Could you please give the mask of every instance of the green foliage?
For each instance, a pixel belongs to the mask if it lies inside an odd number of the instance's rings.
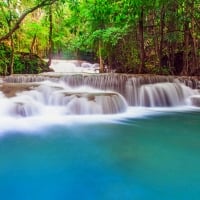
[[[169,67],[167,66],[158,67],[154,65],[147,65],[146,68],[147,71],[146,72],[150,74],[155,74],[166,75],[170,75],[171,72],[170,71]]]
[[[20,74],[25,71],[25,66],[24,62],[20,57],[20,55],[15,55],[14,62],[14,70],[13,70],[15,74]]]
[[[113,27],[109,27],[106,29],[102,29],[94,31],[91,36],[90,35],[92,41],[95,42],[97,40],[102,40],[104,44],[111,45],[111,46],[115,46],[118,42],[119,40],[123,38],[123,37],[126,33],[126,28]]]
[[[155,73],[168,74],[172,72],[168,69],[174,69],[176,61],[174,55],[179,52],[188,55],[188,59],[179,58],[178,62],[182,59],[182,63],[178,63],[183,68],[189,63],[187,68],[194,66],[198,70],[200,59],[200,46],[199,1],[174,0],[157,0],[153,1],[143,0],[59,0],[52,6],[53,20],[53,33],[52,37],[53,43],[53,51],[55,56],[66,55],[79,55],[81,51],[84,53],[91,52],[95,57],[101,57],[105,64],[122,72],[131,72],[136,73],[141,63],[146,65],[145,71],[149,73]],[[29,56],[30,53],[39,55],[41,57],[47,57],[49,46],[49,6],[44,6],[29,14],[12,35],[14,42],[14,48],[15,52],[26,52]],[[23,0],[6,0],[0,2],[0,38],[6,34],[14,25],[23,13],[42,2],[48,3],[53,0],[35,0],[31,1]],[[37,73],[41,71],[36,61],[31,61],[25,56],[15,54],[14,73]],[[0,47],[0,73],[5,74],[9,64],[9,53]],[[169,57],[165,64],[161,62],[164,56]],[[7,38],[5,43],[10,45],[11,38]],[[140,55],[144,48],[144,56]],[[143,32],[143,43],[141,38]]]
[[[14,60],[14,73],[17,74],[37,74],[45,71],[49,71],[49,68],[47,67],[47,63],[41,59],[41,58],[36,55],[27,53],[15,53]],[[10,55],[11,51],[9,47],[2,43],[0,45],[0,75],[6,75],[8,67],[9,67],[10,59]]]
[[[8,67],[9,63],[10,50],[5,44],[1,43],[0,44],[0,75],[5,75]]]
[[[17,74],[37,74],[45,71],[49,71],[48,66],[47,68],[47,63],[45,62],[39,57],[37,55],[25,53],[19,53],[15,55],[14,64],[14,73]]]

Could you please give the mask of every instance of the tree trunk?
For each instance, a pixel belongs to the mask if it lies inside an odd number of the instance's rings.
[[[112,70],[112,62],[110,52],[108,53],[107,64],[107,70],[106,68],[107,72],[111,72]]]
[[[156,37],[153,37],[154,45],[154,50],[155,54],[154,59],[154,66],[157,66],[157,64],[159,68],[161,66],[160,64],[159,53],[160,47],[159,36],[160,34],[158,30],[157,31],[157,27],[156,24],[157,26],[156,19],[156,13],[154,10],[153,15],[152,23],[153,21],[152,25],[153,23],[152,34]],[[159,64],[158,62],[159,60]]]
[[[102,48],[101,41],[99,41],[99,62],[100,66],[99,69],[100,73],[103,73],[104,71],[103,61],[102,54]]]
[[[52,5],[50,5],[49,8],[49,42],[48,47],[49,45],[48,50],[48,66],[50,66],[52,61],[52,48],[53,44],[52,40],[53,26],[53,21],[52,17],[53,19],[52,12]]]
[[[139,40],[140,56],[140,64],[139,71],[137,72],[141,73],[144,73],[145,65],[145,55],[144,40],[144,11],[142,6],[141,11],[139,22]]]
[[[194,74],[193,73],[197,72],[199,67],[198,66],[198,52],[197,39],[195,33],[195,22],[193,18],[192,17],[191,25],[191,29],[192,45],[192,70],[191,68],[192,75],[196,75]],[[194,8],[194,2],[193,0],[191,7],[192,5],[191,12],[193,12]]]
[[[10,37],[11,45],[11,52],[9,65],[8,70],[8,74],[11,75],[13,74],[13,70],[14,60],[14,42],[12,34]]]
[[[160,24],[160,38],[159,53],[159,66],[161,69],[162,65],[163,49],[164,36],[164,32],[165,20],[164,22],[165,18],[165,11],[164,4],[161,9]]]
[[[188,58],[189,54],[189,25],[188,21],[185,21],[184,28],[184,46],[183,61],[183,68],[181,74],[182,75],[188,75],[189,71],[189,56]]]
[[[169,66],[170,73],[172,74],[176,71],[175,66],[175,54],[178,41],[174,38],[177,38],[177,32],[175,30],[177,29],[178,23],[177,15],[178,7],[178,3],[175,1],[173,1],[169,3],[168,11],[170,15],[168,23],[168,31],[169,35],[168,48]]]
[[[191,2],[187,1],[185,7],[184,13],[185,17],[184,26],[184,41],[183,46],[184,44],[183,61],[183,68],[181,74],[182,75],[186,76],[187,75],[190,73],[189,62],[190,64],[189,59],[189,54],[191,50],[190,45],[190,29],[189,25],[190,21],[189,15],[190,9],[190,3]]]
[[[14,44],[13,35],[10,35],[9,40],[10,38],[11,51],[10,55],[10,59],[7,73],[10,75],[14,74],[13,73],[14,57]],[[12,23],[12,19],[13,17],[11,12],[9,12],[9,18],[7,18],[7,21],[8,25],[10,31],[11,29]],[[10,1],[8,1],[8,6],[10,9]]]
[[[37,36],[38,35],[34,34],[34,37],[33,37],[30,49],[30,54],[33,54],[34,52],[34,48],[36,41]]]

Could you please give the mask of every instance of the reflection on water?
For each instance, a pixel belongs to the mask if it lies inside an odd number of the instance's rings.
[[[200,183],[200,173],[199,175],[200,163],[199,157],[200,151],[200,129],[199,124],[200,116],[200,112],[189,112],[185,113],[178,111],[176,112],[169,112],[162,115],[147,115],[146,118],[125,118],[118,123],[114,121],[94,123],[74,123],[70,126],[62,125],[52,126],[42,130],[34,131],[35,135],[26,134],[21,131],[17,133],[13,131],[0,138],[0,195],[1,199],[68,199],[88,199],[103,200],[111,199],[136,200],[134,199],[145,200],[149,199],[158,200],[164,199],[168,200],[199,199]]]

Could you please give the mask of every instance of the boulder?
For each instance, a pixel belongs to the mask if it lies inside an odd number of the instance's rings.
[[[200,107],[200,95],[195,95],[197,96],[192,96],[190,99],[192,105],[195,106]]]

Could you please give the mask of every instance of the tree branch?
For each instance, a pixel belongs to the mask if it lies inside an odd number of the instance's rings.
[[[33,12],[39,8],[50,5],[56,2],[57,1],[59,0],[43,0],[42,2],[35,6],[31,8],[30,8],[22,13],[22,14],[16,22],[13,27],[13,28],[10,29],[8,33],[7,33],[3,36],[0,38],[0,42],[2,42],[4,40],[8,39],[16,30],[20,28],[20,25],[24,19],[27,15]]]

